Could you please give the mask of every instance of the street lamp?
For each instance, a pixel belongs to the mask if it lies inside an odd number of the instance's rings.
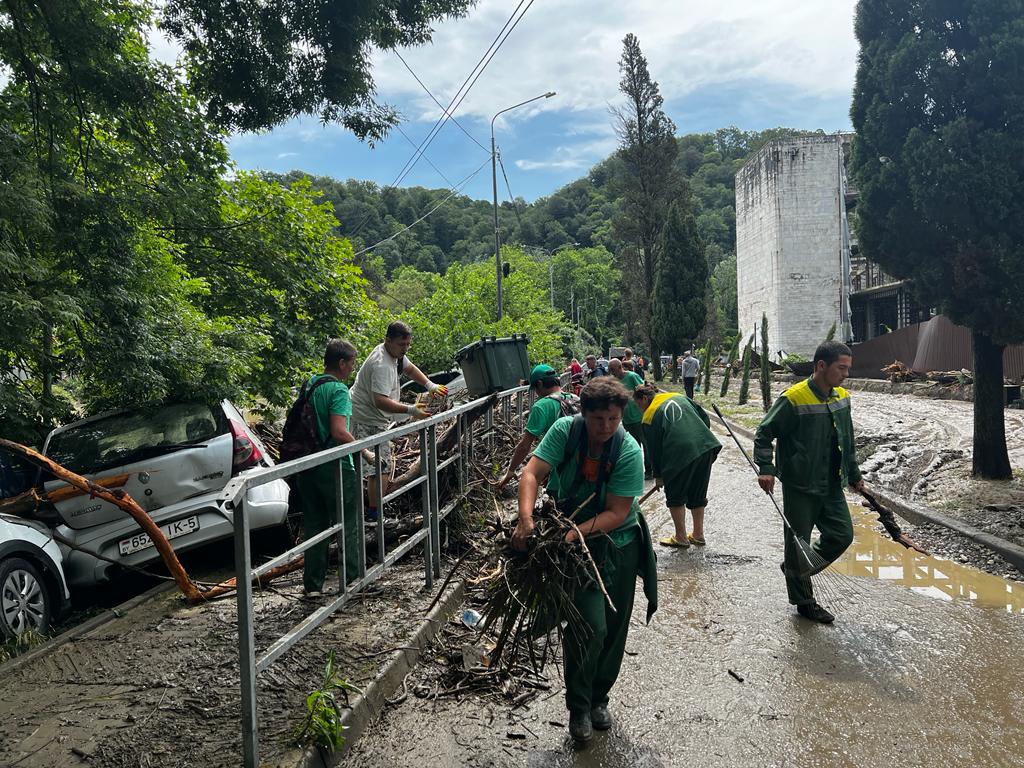
[[[497,117],[504,113],[533,102],[542,98],[549,98],[555,96],[555,92],[547,92],[497,112],[491,119],[492,175],[493,205],[496,273],[497,297],[497,319],[501,320],[503,316],[502,266],[501,262],[498,217],[498,205],[496,171],[496,149],[494,123]]]

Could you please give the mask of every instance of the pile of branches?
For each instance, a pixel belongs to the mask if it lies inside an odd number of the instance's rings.
[[[525,553],[512,549],[511,538],[514,527],[510,521],[500,525],[498,533],[490,538],[479,576],[467,580],[470,585],[483,593],[482,624],[486,635],[494,638],[489,660],[490,668],[511,669],[525,659],[534,672],[541,673],[550,657],[553,636],[560,643],[566,635],[583,640],[590,629],[572,601],[578,584],[595,581],[611,605],[597,566],[586,543],[572,519],[576,515],[564,516],[548,499],[535,517],[536,528]],[[572,544],[564,540],[570,530],[575,530],[577,538]]]
[[[965,386],[973,384],[973,373],[965,368],[958,371],[929,371],[926,375],[927,380],[936,382],[942,385],[954,385]]]
[[[895,360],[894,362],[882,368],[881,371],[887,375],[888,379],[892,382],[908,382],[917,379],[918,375],[901,361]]]

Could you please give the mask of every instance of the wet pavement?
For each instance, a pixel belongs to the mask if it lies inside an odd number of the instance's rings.
[[[613,729],[577,749],[566,734],[567,717],[560,688],[520,708],[484,698],[420,700],[411,696],[391,710],[356,743],[346,763],[361,766],[511,766],[550,767],[686,766],[1024,766],[1024,586],[947,561],[912,554],[877,535],[868,515],[854,505],[857,541],[822,581],[838,619],[832,627],[805,623],[788,604],[778,564],[782,550],[781,526],[736,449],[728,444],[714,468],[708,510],[706,549],[659,550],[660,609],[650,627],[643,624],[645,602],[639,589],[622,673],[612,695]],[[658,495],[645,508],[654,536],[671,533],[671,521]]]

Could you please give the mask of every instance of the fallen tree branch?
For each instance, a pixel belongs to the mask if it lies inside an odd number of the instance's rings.
[[[42,466],[56,477],[68,483],[93,498],[99,498],[116,506],[129,515],[151,539],[183,595],[191,602],[202,600],[202,593],[185,571],[164,533],[130,495],[120,489],[110,490],[67,469],[32,449],[15,442],[0,438],[0,446],[20,455],[38,466]]]

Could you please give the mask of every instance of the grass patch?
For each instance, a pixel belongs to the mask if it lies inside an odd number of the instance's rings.
[[[3,663],[23,654],[41,645],[47,641],[49,637],[34,630],[29,630],[16,637],[10,638],[0,644],[0,663]]]

